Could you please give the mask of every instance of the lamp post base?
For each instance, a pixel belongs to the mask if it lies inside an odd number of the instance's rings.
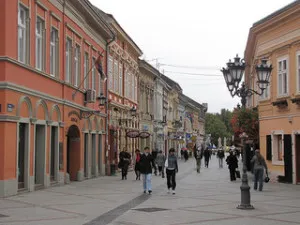
[[[241,191],[241,204],[237,206],[237,209],[241,209],[246,210],[254,209],[255,208],[251,205],[250,190],[250,186],[248,184],[248,178],[245,166],[244,169],[242,177],[242,183],[240,187]]]

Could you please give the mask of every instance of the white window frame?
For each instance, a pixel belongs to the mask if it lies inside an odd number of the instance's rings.
[[[119,93],[122,97],[123,95],[123,65],[120,61],[119,66]]]
[[[134,79],[135,79],[134,90],[135,97],[134,100],[136,103],[138,98],[137,95],[138,95],[137,90],[137,84],[138,80],[136,75]]]
[[[131,81],[132,81],[131,86],[131,100],[133,100],[134,102],[135,98],[135,76],[136,75],[132,74]]]
[[[277,131],[272,131],[272,137],[271,135],[272,141],[272,164],[275,165],[284,165],[284,131],[280,130],[275,130]],[[277,149],[278,143],[277,136],[281,136],[282,159],[283,160],[278,160],[278,147]]]
[[[288,56],[284,56],[280,58],[278,58],[277,63],[277,96],[280,97],[284,97],[289,95],[289,61]],[[285,72],[286,74],[286,93],[283,93],[284,85],[280,83],[280,75],[284,76],[283,75]],[[282,71],[279,67],[280,62],[284,62],[282,61],[286,61],[286,70]],[[281,92],[280,93],[280,88],[283,91]]]
[[[108,75],[107,73],[108,79],[107,77],[108,81],[108,86],[109,90],[113,90],[113,59],[110,55],[108,58],[108,69],[107,67]]]
[[[299,92],[300,94],[300,51],[297,51],[296,56],[296,75],[297,79],[296,79],[297,81],[297,85],[296,83],[297,87],[296,89],[298,94]]]
[[[58,55],[59,50],[58,45],[59,47],[58,40],[58,31],[55,27],[51,27],[50,40],[50,75],[54,77],[58,75],[58,65],[59,59],[58,61],[59,53]]]
[[[35,65],[37,70],[43,71],[44,69],[44,35],[45,23],[44,19],[38,16],[36,18],[35,37],[36,35],[35,42],[36,40],[35,49]],[[41,24],[40,26],[40,30],[38,30],[38,26],[39,22]]]
[[[119,70],[118,60],[114,59],[114,64],[113,62],[114,68],[113,67],[114,86],[113,84],[114,88],[113,89],[115,93],[119,93],[119,75],[118,68]]]
[[[66,39],[65,46],[65,58],[66,56],[65,61],[66,59],[65,66],[65,82],[66,82],[70,83],[71,75],[72,56],[72,39],[67,37]]]
[[[80,79],[80,75],[81,55],[80,45],[76,44],[74,50],[74,63],[73,80],[73,85],[76,87],[80,86],[79,85]]]
[[[86,52],[84,54],[84,79],[83,77],[84,81],[84,87],[86,90],[89,89],[89,78],[88,74],[89,70],[89,54],[90,53]]]
[[[28,21],[29,10],[23,6],[24,5],[19,4],[18,13],[18,61],[22,62],[23,63],[28,63],[29,61],[28,54],[29,49],[28,46],[28,38],[29,40],[28,34],[29,32],[28,31],[29,29],[27,19]],[[21,14],[22,11],[24,16],[22,23],[22,20],[20,16]]]
[[[95,65],[96,59],[95,57],[92,57],[92,75],[91,88],[92,90],[96,90],[96,69]],[[100,79],[99,82],[100,84]]]

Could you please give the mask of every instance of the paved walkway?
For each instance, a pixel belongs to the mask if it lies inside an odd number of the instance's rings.
[[[166,193],[165,180],[158,177],[153,177],[153,192],[151,196],[142,194],[141,182],[134,180],[134,174],[130,175],[126,181],[121,181],[119,177],[103,177],[82,182],[75,182],[69,185],[61,186],[24,194],[0,200],[0,225],[70,225],[159,225],[185,225],[189,224],[210,225],[236,225],[270,225],[300,224],[300,186],[281,184],[266,184],[263,192],[256,192],[251,189],[252,203],[256,210],[247,211],[239,210],[235,208],[240,202],[240,180],[233,182],[228,181],[229,174],[227,169],[217,169],[217,159],[213,156],[210,168],[202,168],[200,174],[196,173],[194,159],[190,160],[186,163],[180,163],[177,192],[175,196]]]

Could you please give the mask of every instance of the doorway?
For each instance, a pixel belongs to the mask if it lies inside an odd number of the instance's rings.
[[[27,188],[28,186],[27,182],[28,178],[28,148],[29,150],[28,146],[29,140],[28,141],[29,135],[29,128],[28,124],[24,123],[19,123],[19,129],[18,156],[18,172],[17,170],[18,176],[18,188],[19,190]]]
[[[96,134],[92,134],[92,152],[91,157],[92,155],[91,164],[91,173],[92,177],[95,177],[97,172],[96,167]]]
[[[284,135],[284,164],[285,178],[285,182],[290,183],[294,182],[293,181],[293,168],[292,151],[292,142],[291,135],[287,134],[289,135]]]
[[[299,135],[295,135],[295,145],[296,161],[296,182],[299,183],[300,183],[300,135],[298,134]]]
[[[88,143],[89,135],[90,134],[86,133],[84,135],[84,177],[87,178],[88,178],[89,165],[88,150],[89,145]]]
[[[58,171],[58,127],[52,126],[51,129],[51,142],[50,159],[50,181],[52,182],[56,182],[58,177],[57,175]]]
[[[37,189],[40,186],[44,186],[45,178],[45,159],[46,153],[45,155],[46,150],[45,146],[46,130],[45,125],[36,125],[35,134],[35,184]]]
[[[80,169],[80,133],[78,128],[76,125],[72,125],[69,129],[68,131],[67,138],[67,154],[66,158],[67,162],[66,161],[67,168],[67,172],[70,176],[70,180],[73,181],[75,181],[77,177],[77,173]]]
[[[102,134],[98,135],[98,174],[101,175],[102,175],[102,135],[100,135]]]

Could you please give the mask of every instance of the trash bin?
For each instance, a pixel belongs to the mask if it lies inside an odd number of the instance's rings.
[[[111,176],[115,175],[116,173],[116,165],[115,164],[111,164],[110,166]]]

